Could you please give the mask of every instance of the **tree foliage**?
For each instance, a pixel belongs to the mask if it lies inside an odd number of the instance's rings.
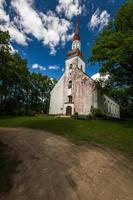
[[[3,114],[26,114],[35,112],[40,113],[47,113],[48,111],[49,101],[50,91],[54,85],[55,81],[50,79],[50,78],[41,74],[30,73],[27,67],[27,61],[21,58],[20,55],[16,54],[17,53],[13,54],[10,52],[10,48],[9,41],[10,37],[8,32],[4,32],[0,31],[0,113]]]
[[[133,115],[133,2],[129,0],[129,2],[121,6],[121,7],[116,15],[115,19],[113,19],[103,31],[96,39],[93,47],[91,51],[91,55],[90,60],[92,62],[99,62],[100,66],[100,73],[104,75],[109,73],[109,77],[104,83],[100,80],[98,84],[107,94],[112,96],[120,103],[122,112],[123,114],[127,113],[129,116]]]

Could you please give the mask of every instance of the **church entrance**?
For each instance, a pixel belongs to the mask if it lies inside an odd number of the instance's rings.
[[[72,107],[71,106],[67,106],[66,109],[66,115],[72,115]]]

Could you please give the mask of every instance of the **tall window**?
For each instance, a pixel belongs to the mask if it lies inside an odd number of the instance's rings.
[[[72,82],[71,79],[68,83],[68,89],[72,88]]]
[[[72,69],[72,64],[70,64],[69,69]]]
[[[68,102],[71,103],[72,103],[72,96],[70,94],[68,97]]]

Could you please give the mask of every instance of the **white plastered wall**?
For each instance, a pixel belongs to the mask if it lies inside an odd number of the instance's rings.
[[[50,105],[49,110],[49,114],[63,114],[64,99],[63,92],[63,87],[64,83],[63,85],[64,74],[57,83],[51,92]]]
[[[75,56],[77,57],[71,58],[65,61],[65,69],[68,74],[69,72],[69,68],[72,63],[73,67],[78,67],[80,70],[82,65],[82,71],[85,72],[85,64],[83,60],[78,56]]]
[[[106,95],[104,93],[103,98],[103,108],[106,115],[109,116],[116,118],[120,118],[120,108],[119,104],[118,104],[112,99]]]

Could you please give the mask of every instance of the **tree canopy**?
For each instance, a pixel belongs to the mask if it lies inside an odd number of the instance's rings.
[[[47,76],[41,75],[43,74],[30,73],[27,66],[27,61],[23,59],[22,59],[20,55],[16,53],[12,54],[10,50],[10,41],[9,43],[10,38],[9,33],[0,31],[0,114],[26,114],[35,112],[38,113],[46,113],[48,112],[49,100],[50,92],[55,82],[56,81],[51,79]]]
[[[90,62],[98,62],[100,65],[100,73],[103,75],[108,74],[109,78],[103,82],[100,80],[97,85],[105,92],[109,95],[114,97],[121,105],[122,114],[133,115],[133,2],[129,0],[126,4],[122,5],[115,17],[104,29],[99,35],[96,39],[93,48],[91,49],[91,53]]]

